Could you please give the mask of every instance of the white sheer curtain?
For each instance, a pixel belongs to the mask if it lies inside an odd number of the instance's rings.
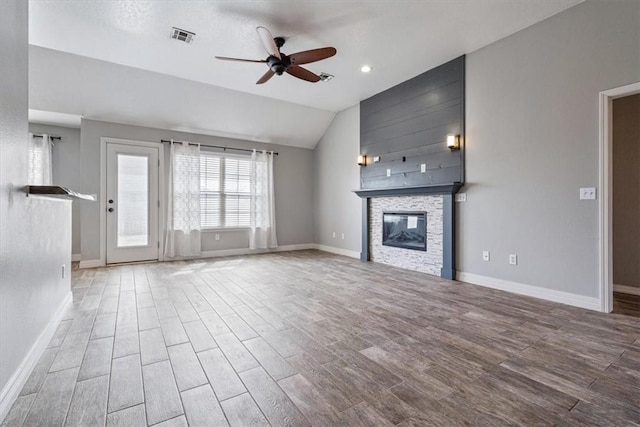
[[[170,148],[170,163],[168,185],[168,196],[167,231],[164,254],[168,257],[180,256],[185,257],[199,256],[201,252],[200,183],[200,146],[186,143],[177,143],[172,141]]]
[[[30,133],[29,136],[29,150],[28,185],[52,185],[52,143],[48,134],[44,134],[40,137]]]
[[[274,183],[273,180],[273,152],[267,153],[266,151],[258,152],[254,149],[251,158],[251,192],[250,215],[250,249],[277,248],[275,213]]]

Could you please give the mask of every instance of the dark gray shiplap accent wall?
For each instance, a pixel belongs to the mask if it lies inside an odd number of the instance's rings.
[[[360,169],[360,189],[377,189],[448,184],[464,182],[464,97],[465,57],[462,56],[367,99],[360,103],[361,153],[367,156],[367,166]],[[461,150],[451,151],[446,146],[447,134],[460,134]],[[381,156],[381,162],[372,163],[375,156]],[[426,172],[421,174],[421,164],[426,164]],[[386,177],[387,169],[391,169],[391,177]]]

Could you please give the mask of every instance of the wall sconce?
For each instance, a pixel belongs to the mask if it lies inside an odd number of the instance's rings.
[[[459,143],[460,139],[459,135],[450,134],[448,135],[447,136],[447,147],[451,150],[458,150],[460,147]]]
[[[366,167],[367,164],[366,159],[367,161],[367,156],[365,155],[359,155],[357,161],[357,163],[359,166]]]

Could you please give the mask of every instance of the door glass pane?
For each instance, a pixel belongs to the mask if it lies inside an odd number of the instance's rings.
[[[148,203],[149,197],[148,174],[148,156],[117,154],[117,198],[116,202],[117,214],[117,247],[147,246],[149,238],[149,208]]]

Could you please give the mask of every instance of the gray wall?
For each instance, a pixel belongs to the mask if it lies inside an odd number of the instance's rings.
[[[39,134],[45,133],[50,135],[59,136],[63,139],[59,141],[54,141],[54,146],[52,152],[53,178],[53,184],[67,187],[78,192],[81,186],[80,165],[80,129],[32,123],[29,123],[29,132]],[[72,254],[80,254],[81,248],[80,223],[80,202],[74,201],[72,209]]]
[[[362,206],[360,198],[352,191],[359,188],[359,168],[357,161],[360,144],[360,106],[356,105],[337,114],[330,126],[314,150],[315,237],[315,243],[357,252],[361,251]],[[345,233],[345,240],[341,238],[341,233]],[[336,232],[336,238],[332,237],[332,232]]]
[[[313,243],[313,175],[313,150],[217,137],[170,131],[158,129],[82,119],[81,134],[82,192],[93,194],[100,194],[100,137],[107,137],[152,142],[158,142],[162,139],[182,140],[240,148],[252,148],[273,150],[280,153],[274,160],[274,181],[276,204],[276,227],[279,246],[298,244]],[[99,220],[100,216],[99,204],[82,202],[81,213],[81,243],[83,260],[96,260],[100,258]],[[213,232],[202,233],[202,251],[248,248],[248,231],[220,231],[220,240],[215,242]],[[168,161],[168,146],[165,146],[165,155]]]
[[[640,288],[640,94],[614,100],[613,105],[613,247],[613,283]]]
[[[598,296],[598,201],[579,201],[579,187],[598,187],[598,151],[599,91],[640,81],[640,4],[637,0],[604,2],[589,0],[542,22],[468,55],[466,67],[466,182],[467,202],[458,204],[459,271],[593,297]],[[518,254],[518,266],[508,265],[508,253]],[[491,250],[491,262],[482,261],[482,250]]]
[[[28,139],[28,61],[27,57],[28,41],[28,3],[21,0],[5,0],[0,2],[0,114],[0,396],[4,396],[0,408],[0,421],[11,396],[6,394],[9,381],[70,293],[69,274],[66,279],[61,279],[61,263],[69,266],[71,250],[70,246],[71,204],[67,201],[30,197],[26,197],[22,189],[27,183]]]
[[[446,144],[447,134],[464,135],[464,101],[465,57],[463,56],[423,73],[361,102],[360,109],[361,154],[367,155],[367,166],[360,169],[360,189],[377,189],[446,184],[464,181],[464,144],[461,140],[461,150],[450,150]],[[380,156],[380,161],[374,163],[375,156]],[[426,168],[425,172],[420,171],[423,163]]]

